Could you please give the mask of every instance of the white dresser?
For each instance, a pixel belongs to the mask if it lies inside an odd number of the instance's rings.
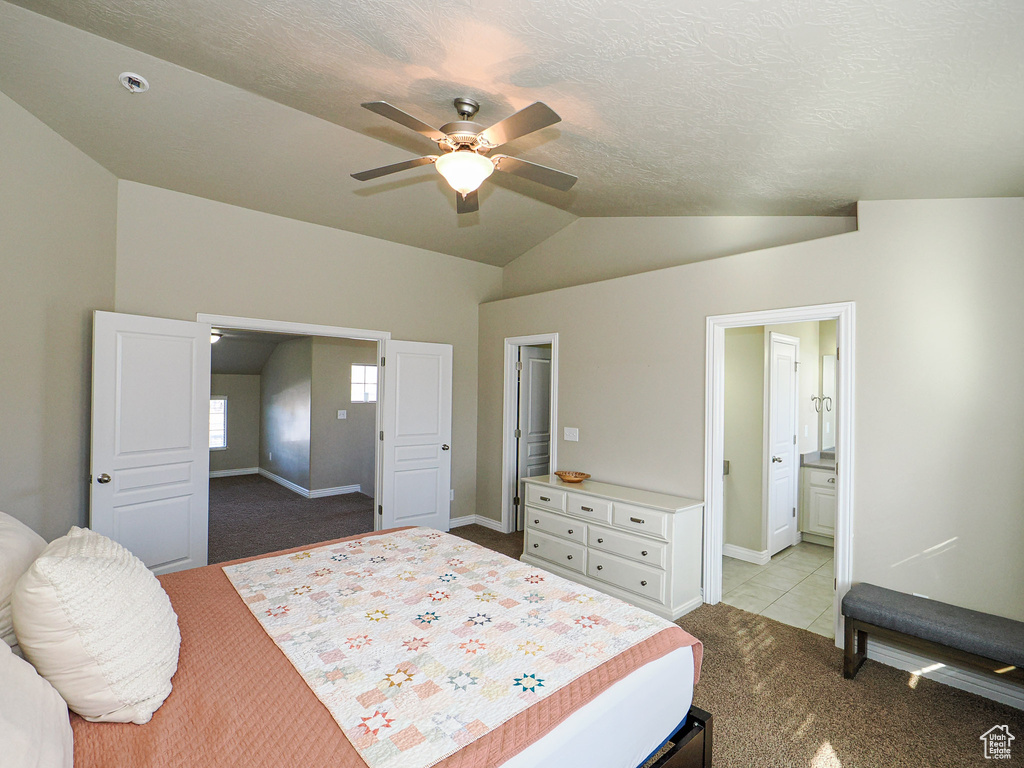
[[[673,621],[701,604],[701,562],[703,519],[703,501],[591,481],[574,484],[565,483],[553,475],[524,479],[526,522],[523,560],[627,601]]]

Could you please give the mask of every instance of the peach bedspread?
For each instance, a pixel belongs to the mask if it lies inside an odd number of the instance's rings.
[[[264,768],[297,765],[314,768],[366,768],[365,764],[326,709],[241,601],[219,564],[162,576],[161,580],[178,614],[182,640],[178,667],[170,697],[147,725],[90,723],[72,714],[76,768],[219,768],[229,766]],[[661,632],[616,657],[437,764],[441,768],[495,768],[547,733],[567,716],[636,669],[680,647],[693,646],[695,676],[699,676],[702,648],[699,641],[675,626]]]

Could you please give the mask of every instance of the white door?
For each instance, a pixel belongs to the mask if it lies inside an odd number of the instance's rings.
[[[450,519],[451,464],[452,346],[447,344],[423,343],[391,340],[386,342],[385,356],[386,364],[382,371],[384,382],[384,402],[382,407],[383,463],[378,529],[405,526],[422,526],[448,531]]]
[[[210,328],[208,324],[96,311],[94,315],[90,528],[123,544],[157,574],[207,565],[210,377]]]
[[[521,367],[519,371],[517,439],[517,475],[518,479],[547,475],[550,471],[550,440],[551,350],[549,346],[520,346],[519,353]],[[522,529],[522,507],[517,508],[517,531]],[[520,499],[522,497],[522,484],[518,483]]]
[[[797,542],[797,504],[798,452],[796,443],[798,380],[796,369],[799,356],[799,339],[771,332],[769,344],[769,412],[768,416],[769,434],[768,438],[769,454],[767,466],[769,507],[768,511],[769,533],[768,538],[769,554],[772,555]]]

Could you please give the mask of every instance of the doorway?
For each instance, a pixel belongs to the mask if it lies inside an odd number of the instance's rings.
[[[260,555],[273,551],[372,531],[374,526],[374,495],[376,467],[379,341],[289,334],[211,327],[209,542],[209,562],[214,563]]]
[[[530,336],[506,338],[505,342],[503,452],[502,459],[502,512],[501,531],[507,533],[522,530],[521,478],[551,474],[557,467],[557,400],[558,334],[539,334]]]
[[[770,471],[764,470],[761,498],[766,510],[760,515],[765,529],[760,543],[738,548],[725,544],[725,497],[729,468],[725,451],[726,433],[726,329],[754,330],[758,327],[834,320],[837,345],[841,351],[836,372],[836,389],[829,414],[835,421],[828,426],[835,436],[833,489],[835,502],[834,527],[834,564],[828,565],[834,574],[831,579],[835,591],[831,603],[832,635],[842,638],[840,603],[851,582],[853,444],[854,304],[845,303],[710,317],[707,321],[705,492],[706,508],[704,547],[704,600],[709,603],[721,602],[723,594],[723,554],[727,554],[742,566],[763,567],[769,564],[767,506],[771,488],[769,484]],[[764,344],[764,357],[759,358],[757,373],[763,377],[766,393],[771,370],[767,336],[760,327],[761,334],[751,345]],[[768,435],[769,405],[766,401],[763,412],[758,413],[758,421],[764,418],[764,451],[758,450],[755,461],[765,460],[769,467],[772,453]],[[799,409],[811,408],[811,391],[801,395]],[[793,562],[806,567],[813,558],[803,552]],[[790,547],[779,553],[776,558],[794,554],[796,548]],[[804,427],[799,430],[800,438],[810,437],[810,428]],[[820,399],[816,379],[813,394]],[[816,574],[816,580],[827,579],[821,572]],[[803,542],[797,546],[815,546]]]

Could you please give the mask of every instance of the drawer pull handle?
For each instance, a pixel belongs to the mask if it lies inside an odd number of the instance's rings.
[[[583,511],[590,512],[594,512],[593,508],[581,505],[581,510]]]
[[[573,534],[573,529],[568,529],[568,534]]]
[[[534,519],[534,524],[537,525],[539,524],[539,519]]]
[[[635,517],[630,517],[630,521],[634,523],[640,524],[644,524],[644,519]]]
[[[603,565],[597,565],[596,568],[598,571],[603,570]]]
[[[604,539],[602,538],[598,538],[597,541],[599,544],[604,542]]]
[[[641,582],[641,586],[647,586],[648,582],[646,580],[642,580]]]
[[[534,543],[533,546],[534,548],[538,548],[539,546],[539,544],[538,543]]]
[[[548,497],[544,496],[540,496],[540,499],[541,501],[550,502],[551,499]]]
[[[834,477],[832,478],[828,478],[828,483],[835,483],[835,479]]]
[[[573,558],[573,556],[571,555],[567,555],[567,559],[570,560],[574,559]]]
[[[645,550],[641,552],[641,555],[645,557],[648,555],[648,551]]]

